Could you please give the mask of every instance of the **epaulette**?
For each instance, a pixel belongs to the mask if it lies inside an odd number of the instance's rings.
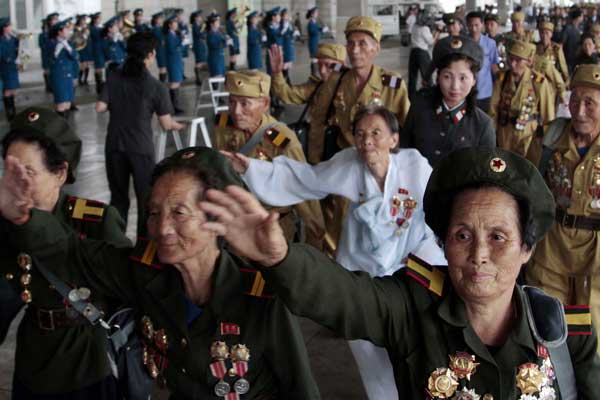
[[[221,112],[215,116],[215,125],[219,127],[233,126],[233,121],[231,117],[228,113],[224,112]]]
[[[398,76],[389,74],[383,74],[381,80],[382,78],[382,85],[390,87],[396,89],[400,87],[401,86],[402,78]]]
[[[274,297],[274,292],[267,287],[266,288],[266,283],[260,271],[250,268],[240,268],[242,279],[242,286],[245,294],[249,296],[269,299]]]
[[[290,140],[285,134],[274,128],[269,128],[265,133],[265,135],[268,139],[270,141],[278,148],[284,148],[289,144]]]
[[[446,274],[438,268],[430,265],[426,262],[411,253],[408,257],[406,274],[423,286],[438,296],[442,296]]]
[[[95,222],[101,222],[102,220],[106,204],[99,201],[84,199],[71,196],[67,199],[67,207],[71,217],[73,219]]]
[[[157,253],[157,247],[155,242],[151,240],[143,238],[138,238],[135,246],[132,250],[128,258],[139,263],[159,270],[164,268],[164,264],[160,263]]]
[[[591,314],[589,305],[564,305],[565,316],[568,327],[568,332],[569,336],[588,336],[592,334],[591,326],[592,322]]]

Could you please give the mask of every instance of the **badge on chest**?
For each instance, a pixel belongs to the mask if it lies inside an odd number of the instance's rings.
[[[250,356],[250,349],[244,344],[235,344],[230,347],[224,340],[218,340],[213,342],[210,348],[210,356],[212,361],[209,367],[211,373],[218,381],[214,387],[214,392],[216,396],[225,398],[227,400],[235,400],[240,399],[240,396],[249,392],[250,388],[250,383],[245,377],[248,371]],[[241,331],[239,325],[232,323],[221,322],[219,328],[221,336],[239,336]]]

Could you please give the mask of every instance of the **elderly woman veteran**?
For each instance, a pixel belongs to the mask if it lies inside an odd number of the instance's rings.
[[[103,242],[82,240],[66,229],[48,212],[14,205],[27,200],[26,191],[30,181],[21,164],[12,159],[7,159],[7,172],[0,185],[0,212],[8,221],[19,222],[20,226],[9,224],[10,241],[22,251],[37,257],[43,264],[54,265],[60,261],[63,268],[54,270],[56,274],[72,276],[74,284],[87,286],[95,293],[102,293],[119,299],[135,308],[140,318],[139,324],[145,345],[146,365],[150,374],[168,387],[174,399],[261,399],[274,398],[297,399],[319,399],[319,393],[310,371],[308,359],[301,334],[294,318],[278,299],[273,299],[259,274],[245,266],[244,262],[220,246],[217,235],[201,226],[208,218],[199,208],[199,202],[208,188],[223,189],[228,185],[242,185],[240,178],[219,153],[208,148],[196,147],[182,150],[158,164],[154,171],[148,207],[148,231],[153,241],[138,240],[135,250],[117,249]]]
[[[407,267],[391,276],[372,278],[363,272],[348,271],[313,249],[301,245],[287,244],[277,223],[277,215],[264,210],[252,195],[238,188],[228,188],[226,192],[209,191],[200,208],[217,218],[204,226],[224,235],[238,253],[260,264],[264,278],[294,313],[309,317],[348,338],[364,338],[386,348],[392,360],[397,387],[406,399],[552,399],[563,398],[600,399],[600,360],[596,354],[597,334],[588,324],[586,336],[574,326],[564,327],[564,312],[559,302],[535,289],[518,286],[516,280],[523,264],[529,259],[534,245],[547,231],[554,219],[554,200],[535,166],[513,153],[499,149],[472,148],[458,150],[439,163],[432,173],[424,198],[426,221],[444,242],[448,269],[430,266],[414,259]],[[540,311],[536,304],[541,299],[548,303]],[[555,358],[555,351],[563,351],[567,357]],[[570,382],[565,371],[570,368],[574,371]],[[585,319],[580,315],[571,322]]]
[[[398,137],[399,125],[395,115],[383,106],[367,106],[356,113],[353,127],[356,147],[344,149],[325,162],[313,166],[283,157],[276,157],[272,163],[247,158],[240,154],[229,155],[239,173],[245,172],[243,178],[251,189],[264,203],[278,206],[289,205],[311,199],[320,199],[330,194],[343,196],[352,202],[343,222],[342,234],[336,258],[338,262],[350,271],[364,271],[373,276],[390,275],[405,265],[409,253],[414,253],[433,264],[446,264],[442,251],[436,242],[434,234],[426,224],[422,206],[423,192],[432,169],[426,159],[413,149],[398,149]],[[356,361],[369,398],[390,400],[398,398],[390,361],[385,349],[363,340],[351,340],[349,344]]]

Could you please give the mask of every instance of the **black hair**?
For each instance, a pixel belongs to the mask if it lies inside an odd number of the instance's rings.
[[[476,80],[480,67],[479,63],[475,60],[463,54],[451,53],[441,59],[437,67],[438,75],[441,70],[447,67],[452,63],[458,61],[465,61],[469,63],[471,72],[472,72]],[[474,85],[465,100],[467,114],[474,112],[477,106],[477,85]],[[443,99],[443,95],[439,86],[440,85],[435,85],[434,93],[434,97],[440,105]]]
[[[200,13],[192,13],[191,15],[190,13],[189,24],[194,26],[196,17],[203,15]]]
[[[164,23],[163,21],[162,31],[165,35],[169,33],[170,31],[169,25],[173,22],[178,22],[177,20],[165,19]]]
[[[48,171],[55,174],[64,168],[64,163],[68,161],[66,154],[59,148],[53,140],[42,134],[26,129],[20,128],[9,131],[2,140],[2,157],[5,158],[10,145],[16,142],[33,143],[37,143],[42,151],[44,164]]]
[[[156,21],[160,18],[164,16],[161,14],[158,15],[153,15],[151,18],[151,25],[154,26],[156,25]]]
[[[65,29],[66,26],[64,26],[60,28],[55,28],[57,27],[53,26],[49,29],[49,39],[54,39],[58,37],[58,33],[62,30]]]
[[[471,11],[466,15],[466,19],[467,23],[470,19],[477,18],[479,18],[482,23],[484,22],[484,15],[482,12],[476,11]]]
[[[314,13],[317,9],[315,9],[307,11],[306,16],[306,18],[307,20],[311,18]]]
[[[352,122],[352,131],[354,135],[356,132],[357,126],[359,122],[363,119],[368,116],[375,115],[380,116],[385,122],[387,126],[391,133],[395,133],[399,135],[400,131],[400,125],[398,120],[395,114],[383,106],[375,105],[368,105],[359,109],[357,113],[356,113]],[[391,150],[394,153],[398,151],[399,147],[399,141],[395,148]]]
[[[263,19],[263,27],[265,31],[268,31],[268,29],[273,20],[273,17],[279,14],[273,14],[267,13],[265,17]]]
[[[150,32],[140,32],[131,35],[127,41],[127,57],[123,66],[123,75],[127,77],[138,78],[142,76],[146,68],[144,61],[147,57],[157,47],[158,42],[155,36]]]
[[[586,32],[582,34],[580,38],[580,45],[582,45],[585,39],[590,39],[595,44],[596,41],[595,38],[592,33],[588,32]]]

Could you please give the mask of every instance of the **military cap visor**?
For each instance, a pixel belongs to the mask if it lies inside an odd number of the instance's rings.
[[[253,11],[249,14],[248,14],[247,18],[248,20],[250,19],[258,16],[258,11]]]
[[[133,14],[137,16],[138,15],[142,14],[143,13],[143,9],[142,8],[138,8],[134,10]]]
[[[160,17],[164,15],[164,14],[161,10],[161,12],[154,13],[151,17],[155,19]]]
[[[484,18],[484,22],[491,21],[499,22],[499,18],[498,15],[494,14],[486,14]]]
[[[538,242],[550,228],[554,220],[555,210],[555,204],[553,196],[537,168],[526,159],[512,152],[498,148],[475,147],[462,149],[453,152],[441,161],[433,170],[428,182],[424,197],[424,207],[426,222],[438,237],[444,240],[446,234],[445,230],[450,219],[455,196],[466,188],[482,186],[491,186],[500,188],[525,204],[527,208],[527,220],[524,227],[525,235],[524,239],[529,238],[532,244]]]
[[[571,80],[570,87],[572,89],[578,86],[584,86],[600,90],[600,65],[590,64],[581,64],[576,67]]]
[[[7,26],[11,23],[9,18],[0,18],[0,29],[2,29]]]
[[[344,33],[347,38],[351,33],[356,32],[362,32],[368,34],[372,37],[379,43],[381,39],[382,26],[379,22],[372,18],[364,16],[356,16],[349,18]]]

